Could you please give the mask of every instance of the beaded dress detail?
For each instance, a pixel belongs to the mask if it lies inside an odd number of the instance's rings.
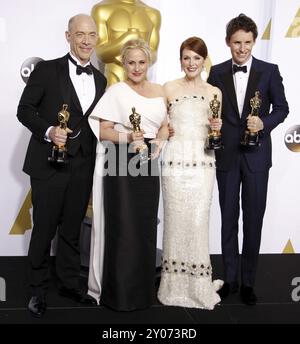
[[[216,291],[222,286],[223,281],[219,280],[212,281],[212,270],[209,252],[209,215],[215,178],[215,163],[214,152],[205,150],[205,144],[209,127],[209,99],[205,96],[183,96],[169,103],[170,126],[174,128],[175,134],[170,139],[164,151],[162,165],[162,185],[164,205],[164,231],[161,281],[158,293],[159,300],[166,305],[211,309],[219,302],[220,298]]]

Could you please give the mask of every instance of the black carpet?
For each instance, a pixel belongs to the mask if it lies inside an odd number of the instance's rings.
[[[300,275],[300,254],[269,255],[260,255],[255,290],[258,297],[258,302],[256,306],[247,306],[241,303],[238,293],[231,295],[212,311],[175,307],[162,306],[159,302],[149,309],[145,310],[129,312],[116,312],[101,306],[93,306],[89,307],[78,304],[57,294],[54,282],[50,285],[47,301],[48,306],[47,311],[43,319],[33,319],[27,311],[27,306],[29,295],[27,276],[27,262],[26,257],[0,257],[0,277],[6,281],[6,291],[5,300],[0,300],[0,324],[98,324],[102,326],[129,324],[165,325],[170,324],[184,326],[188,328],[202,324],[300,324]],[[222,265],[221,256],[215,255],[211,257],[214,270],[214,278],[220,278],[222,274]],[[87,272],[83,268],[82,273],[82,282],[86,283]],[[296,281],[298,284],[292,286],[292,281],[295,277],[299,277]],[[294,301],[292,297],[293,288],[294,292]]]

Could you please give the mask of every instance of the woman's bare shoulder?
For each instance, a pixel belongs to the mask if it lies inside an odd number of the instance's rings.
[[[162,86],[166,89],[170,89],[179,87],[182,80],[183,79],[177,79],[169,81],[168,81]]]
[[[159,84],[155,83],[153,83],[151,82],[150,84],[152,92],[150,93],[152,93],[157,97],[165,97],[165,91],[163,86]]]
[[[163,86],[164,90],[164,91],[169,101],[173,96],[179,92],[180,92],[181,85],[182,79],[176,79],[174,80],[166,82]]]
[[[217,94],[217,96],[221,97],[222,95],[221,90],[219,88],[208,83],[206,83],[207,89],[209,94],[214,95],[212,94]]]

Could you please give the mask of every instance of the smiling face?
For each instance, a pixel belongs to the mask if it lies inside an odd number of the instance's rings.
[[[132,49],[128,49],[125,56],[124,61],[124,66],[127,76],[127,78],[131,81],[136,84],[140,83],[146,79],[149,64],[147,56],[144,51],[138,48],[134,48]]]
[[[196,78],[200,76],[205,59],[201,56],[192,50],[186,48],[182,50],[181,64],[182,70],[183,70],[187,77],[187,78],[192,79]]]
[[[241,65],[245,64],[249,59],[250,58],[252,53],[252,49],[255,43],[254,36],[253,38],[253,34],[251,31],[247,32],[243,30],[239,30],[232,34],[232,35],[229,40],[225,41],[230,48],[233,60],[236,64]]]
[[[77,57],[81,64],[85,64],[89,61],[92,54],[96,45],[98,37],[95,23],[92,18],[86,15],[78,15],[70,21],[68,30],[66,33],[66,38],[70,45],[70,49],[73,55]]]

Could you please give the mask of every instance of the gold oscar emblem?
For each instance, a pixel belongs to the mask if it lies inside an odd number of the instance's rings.
[[[47,159],[52,163],[59,164],[63,164],[67,163],[67,150],[65,146],[66,145],[55,145],[52,147],[51,156]],[[67,110],[68,106],[67,104],[63,104],[62,108],[58,114],[59,127],[64,130],[67,129],[67,125],[70,115],[70,114]]]
[[[141,132],[140,124],[141,122],[141,116],[138,112],[137,114],[135,107],[132,107],[132,113],[129,117],[130,122],[132,125],[133,132]],[[142,164],[146,163],[149,159],[148,148],[145,142],[141,142],[136,148],[136,152],[139,154],[140,160],[140,164]]]
[[[255,146],[259,146],[259,135],[257,130],[250,129],[246,129],[241,143],[244,146],[250,147]],[[261,100],[259,91],[256,91],[254,97],[250,99],[251,112],[251,116],[258,116],[259,118],[259,109],[261,106],[262,101]]]
[[[208,135],[206,148],[210,150],[217,150],[221,148],[223,148],[221,137],[221,132],[218,130],[211,130]],[[212,113],[212,118],[218,118],[219,114],[220,106],[220,102],[217,98],[217,94],[214,94],[214,98],[210,101],[209,106]]]

